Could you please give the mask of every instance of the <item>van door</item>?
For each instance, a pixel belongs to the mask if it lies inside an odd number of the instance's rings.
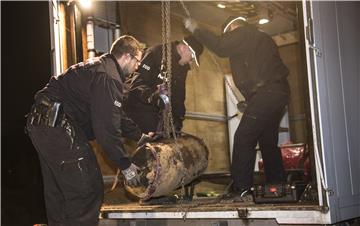
[[[360,93],[360,2],[312,1],[314,2],[303,1],[304,19],[306,38],[306,47],[309,85],[312,113],[312,123],[315,151],[318,151],[315,157],[317,169],[320,205],[328,205],[330,213],[331,223],[342,221],[360,216]]]

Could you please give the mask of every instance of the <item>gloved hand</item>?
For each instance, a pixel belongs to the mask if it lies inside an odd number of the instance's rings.
[[[169,93],[166,84],[161,84],[159,85],[158,86],[158,99],[156,104],[160,109],[164,109],[169,105],[170,101],[168,95]]]
[[[152,132],[147,133],[149,134],[142,134],[141,138],[139,139],[137,143],[139,147],[140,146],[141,146],[145,144],[154,140],[154,133]]]
[[[244,113],[247,107],[248,107],[248,103],[245,101],[240,101],[237,103],[237,107],[239,111],[239,112]]]
[[[168,88],[167,84],[163,83],[159,85],[157,85],[157,88],[160,95],[164,95],[168,96],[169,94]]]
[[[167,95],[161,94],[160,94],[157,102],[157,106],[162,110],[166,108],[170,102],[169,101],[169,97]]]
[[[140,168],[134,164],[133,163],[126,169],[121,171],[125,178],[125,183],[129,186],[133,187],[135,186],[139,186],[140,184]]]
[[[184,18],[184,25],[186,29],[192,33],[194,33],[195,29],[199,28],[198,27],[198,25],[196,21],[190,18],[186,18],[185,20]]]

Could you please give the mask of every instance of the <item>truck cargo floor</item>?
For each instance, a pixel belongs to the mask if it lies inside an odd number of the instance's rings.
[[[117,188],[110,192],[106,192],[105,195],[104,203],[101,209],[102,217],[107,219],[113,213],[131,214],[138,213],[143,213],[148,214],[153,213],[163,213],[168,212],[175,213],[180,212],[184,213],[195,212],[202,212],[237,211],[240,215],[245,213],[240,212],[245,210],[258,211],[292,211],[296,210],[301,211],[320,211],[323,209],[314,202],[280,203],[282,204],[256,204],[253,202],[232,202],[228,200],[225,201],[218,197],[200,197],[194,196],[193,200],[190,201],[186,200],[181,200],[175,203],[166,202],[153,205],[141,203],[132,197],[126,192],[120,183]],[[210,194],[214,193],[217,194],[221,193],[224,186],[207,183],[203,183],[195,189],[201,192],[207,191],[211,191]],[[106,190],[109,190],[110,185],[106,185]],[[175,191],[175,192],[182,193],[179,191]],[[131,218],[132,214],[128,216]]]

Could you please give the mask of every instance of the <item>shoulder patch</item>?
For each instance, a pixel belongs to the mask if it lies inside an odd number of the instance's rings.
[[[121,102],[120,102],[116,100],[115,99],[114,104],[115,106],[120,108],[122,106]]]
[[[145,64],[144,63],[142,67],[147,70],[149,71],[151,68],[151,67]]]
[[[84,66],[86,67],[84,68],[91,68],[89,67],[95,66],[101,63],[99,59],[100,58],[89,58],[91,59],[87,59]]]

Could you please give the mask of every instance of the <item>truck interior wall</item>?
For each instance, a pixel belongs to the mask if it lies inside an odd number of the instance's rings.
[[[306,89],[304,79],[306,80],[306,73],[303,72],[305,65],[301,62],[300,47],[299,42],[293,44],[282,47],[279,48],[280,55],[290,72],[288,79],[291,91],[290,102],[288,106],[291,142],[296,143],[307,143],[306,116],[305,101],[307,100],[305,92]]]
[[[230,68],[227,59],[220,58],[213,54],[205,48],[200,60],[200,67],[191,69],[188,74],[186,86],[186,99],[185,103],[187,112],[203,113],[216,116],[225,116],[226,114],[224,83],[224,74],[230,73]],[[281,56],[290,71],[288,79],[290,83],[292,93],[289,108],[290,129],[291,139],[293,143],[307,143],[307,129],[306,122],[305,101],[306,91],[304,79],[306,78],[299,41],[298,42],[283,46],[279,48]],[[137,38],[148,46],[156,45],[161,43],[161,14],[159,3],[149,2],[120,2],[121,30],[123,34],[130,34]],[[208,172],[221,171],[229,171],[229,147],[227,127],[226,122],[218,122],[201,120],[185,119],[183,131],[193,134],[204,139],[210,151],[209,159]],[[171,20],[171,41],[181,39],[188,34],[183,27],[182,21],[182,17],[176,15],[172,15]],[[103,171],[104,175],[113,175],[115,172],[113,167],[109,163],[98,148],[96,148],[99,162]],[[217,33],[220,31],[218,27],[207,26],[207,28]],[[127,146],[128,150],[132,151],[135,147],[133,143]]]
[[[228,64],[226,59],[221,59],[215,56],[210,56],[210,52],[205,49],[200,59],[200,68],[194,68],[188,73],[186,87],[186,104],[187,111],[204,113],[212,115],[225,116],[225,110],[223,80],[223,74],[229,72]],[[128,34],[132,35],[148,46],[159,44],[162,42],[161,35],[161,13],[158,3],[146,2],[120,2],[121,28],[123,34]],[[184,131],[200,137],[204,140],[210,151],[208,171],[227,171],[229,167],[229,157],[228,148],[227,129],[226,122],[212,122],[186,119],[184,123]],[[190,33],[185,33],[182,22],[182,18],[175,16],[171,16],[171,41],[180,40]],[[103,154],[99,146],[95,145],[96,154],[98,158],[98,161],[104,175],[113,175],[115,171],[111,164]],[[131,153],[135,148],[134,143],[126,141],[126,147]]]

